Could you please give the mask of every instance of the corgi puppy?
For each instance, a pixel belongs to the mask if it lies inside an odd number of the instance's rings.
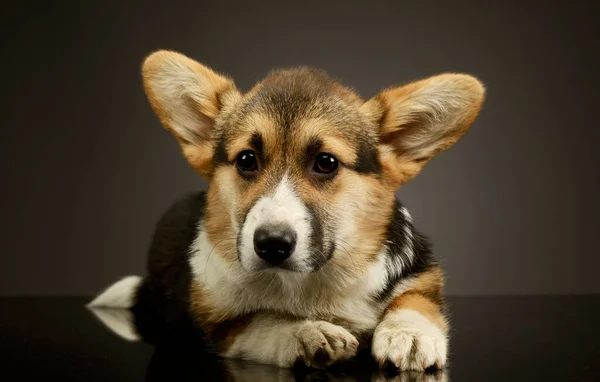
[[[174,135],[188,163],[209,182],[209,190],[180,199],[161,217],[152,240],[145,278],[131,276],[118,281],[89,304],[93,307],[127,308],[148,313],[171,325],[191,325],[222,356],[287,367],[300,363],[322,369],[337,361],[353,358],[359,349],[368,348],[379,365],[392,364],[400,370],[443,368],[447,363],[449,325],[444,313],[443,275],[426,238],[415,229],[409,211],[395,198],[395,191],[416,176],[435,155],[452,146],[466,133],[478,114],[484,98],[484,87],[476,78],[463,74],[443,74],[385,90],[367,101],[320,70],[301,68],[273,71],[244,95],[229,78],[177,52],[157,51],[145,59],[142,70],[145,90],[151,105],[162,124]],[[124,330],[130,339],[135,335]]]

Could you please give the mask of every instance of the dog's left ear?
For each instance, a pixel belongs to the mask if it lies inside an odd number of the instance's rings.
[[[193,60],[179,53],[170,51],[157,51],[146,58],[142,67],[142,73],[145,90],[151,105],[164,127],[176,137],[182,149],[184,155],[193,168],[208,180],[211,176],[213,171],[213,160],[215,153],[215,140],[217,133],[214,128],[215,120],[226,108],[231,107],[240,99],[241,95],[232,80]]]
[[[482,83],[472,76],[461,74],[443,74],[400,87],[388,89],[377,95],[363,105],[361,110],[378,125],[380,140],[380,158],[387,178],[393,187],[398,187],[410,180],[420,172],[424,165],[436,155],[450,147],[463,136],[475,119],[482,105],[485,91]]]

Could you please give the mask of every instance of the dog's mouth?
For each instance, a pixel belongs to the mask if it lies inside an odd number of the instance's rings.
[[[305,270],[293,261],[288,260],[276,265],[271,265],[267,264],[264,269],[264,270],[269,271],[269,270],[280,271],[288,272],[303,273],[307,273],[306,270]]]

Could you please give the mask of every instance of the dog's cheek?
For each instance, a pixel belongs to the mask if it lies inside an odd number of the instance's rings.
[[[335,264],[351,272],[366,268],[368,264],[376,261],[383,242],[393,207],[394,195],[393,191],[386,189],[376,176],[358,174],[353,172],[347,174],[343,182],[344,186],[336,195],[333,208],[338,224],[335,234],[339,247],[336,253]]]
[[[233,261],[237,260],[236,238],[241,226],[237,217],[239,206],[239,188],[235,179],[235,175],[229,167],[223,167],[216,170],[208,191],[206,212],[204,222],[204,227],[210,240],[215,246],[215,251],[223,256],[229,261]]]
[[[217,191],[214,197],[219,200],[221,209],[220,212],[225,215],[229,216],[234,226],[240,222],[237,216],[240,208],[240,203],[242,190],[240,186],[239,182],[236,178],[235,170],[230,166],[218,170],[215,174],[215,177],[211,185],[211,189],[214,184]],[[209,199],[209,204],[213,201]]]
[[[393,214],[395,195],[393,191],[385,186],[379,178],[361,176],[363,185],[363,189],[360,194],[355,196],[357,200],[356,220],[355,220],[359,234],[356,239],[360,241],[358,252],[365,255],[364,261],[371,262],[376,261],[381,250],[382,244],[385,239],[389,224]]]
[[[356,236],[357,211],[360,207],[363,190],[363,185],[361,181],[361,177],[350,171],[346,171],[339,176],[336,185],[326,197],[326,207],[329,217],[330,225],[334,231],[333,235],[338,239],[345,240]]]
[[[209,192],[208,198],[208,204],[217,206],[214,211],[229,217],[232,227],[237,234],[242,228],[246,217],[252,207],[260,196],[261,190],[261,185],[256,182],[246,180],[239,176],[234,166],[224,166],[215,170],[215,175],[209,189],[215,192]]]

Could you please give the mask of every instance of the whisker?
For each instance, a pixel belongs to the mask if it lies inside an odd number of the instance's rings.
[[[225,238],[216,243],[207,256],[204,272],[204,277],[206,280],[206,272],[210,256],[214,251],[219,244],[227,240],[232,240],[232,238]]]
[[[263,292],[262,295],[265,295],[267,293],[274,281],[277,276],[278,275],[273,274],[271,280]]]
[[[344,252],[350,257],[354,267],[355,272],[359,270],[357,266],[357,264],[354,258],[351,253],[351,250],[354,250],[355,248],[345,241],[341,239],[338,238],[337,241],[338,239],[341,243],[338,242],[338,243]],[[349,249],[345,247],[348,246],[350,247],[350,250],[347,250]]]

